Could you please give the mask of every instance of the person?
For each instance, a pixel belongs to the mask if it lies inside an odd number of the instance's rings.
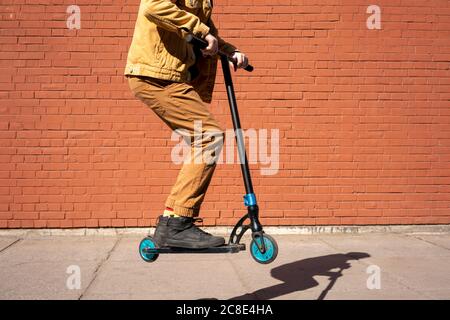
[[[160,247],[204,248],[224,245],[224,237],[213,236],[195,225],[200,213],[200,208],[211,180],[224,138],[224,131],[209,110],[208,106],[212,99],[218,60],[217,56],[218,50],[227,54],[234,60],[233,66],[235,71],[248,65],[248,57],[234,46],[218,36],[218,31],[211,18],[213,5],[212,0],[141,0],[132,41],[128,54],[125,72],[131,90],[137,98],[144,102],[171,130],[177,130],[190,145],[191,153],[188,158],[192,161],[184,161],[177,178],[167,198],[163,214],[159,216],[154,236],[155,241]],[[209,46],[201,50],[194,47],[184,39],[191,34],[206,40]],[[202,124],[198,131],[198,123]]]

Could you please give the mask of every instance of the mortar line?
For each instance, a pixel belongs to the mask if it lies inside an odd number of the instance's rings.
[[[102,267],[109,259],[111,255],[119,243],[121,241],[122,237],[118,237],[112,248],[109,250],[105,258],[101,260],[94,271],[93,276],[91,280],[84,290],[80,295],[77,300],[82,300],[91,287],[95,280],[96,280],[99,273]]]

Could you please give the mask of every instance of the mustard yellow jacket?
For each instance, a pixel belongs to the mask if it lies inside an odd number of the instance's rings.
[[[128,54],[125,75],[146,76],[178,82],[192,82],[193,86],[205,102],[210,102],[214,86],[217,67],[217,57],[207,57],[197,54],[197,59],[192,45],[183,40],[190,32],[203,38],[209,33],[217,37],[219,42],[219,49],[230,54],[238,49],[218,37],[218,31],[211,18],[212,8],[212,0],[141,0],[133,37]],[[199,73],[195,80],[190,69],[194,64]]]

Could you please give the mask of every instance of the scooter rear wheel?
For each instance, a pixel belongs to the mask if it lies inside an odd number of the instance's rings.
[[[251,255],[256,262],[263,264],[268,264],[274,261],[278,254],[278,246],[274,238],[264,233],[262,236],[252,240],[250,247],[250,251]],[[266,248],[265,253],[261,252],[260,247],[263,240]]]
[[[150,236],[145,238],[140,242],[139,249],[139,253],[142,259],[147,262],[154,262],[159,256],[159,254],[153,253],[149,253],[145,252],[145,249],[152,248],[157,248],[156,244],[153,239]]]

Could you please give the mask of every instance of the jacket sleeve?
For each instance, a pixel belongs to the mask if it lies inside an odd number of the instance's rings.
[[[184,38],[188,33],[192,33],[197,36],[204,38],[210,32],[210,28],[200,21],[198,17],[188,12],[181,9],[169,0],[144,0],[144,9],[143,13],[147,19],[151,21],[160,27],[172,32],[177,33],[180,37]]]
[[[220,50],[231,55],[231,54],[235,52],[239,52],[239,51],[236,47],[222,39],[219,35],[218,29],[215,26],[212,19],[209,19],[208,25],[210,29],[210,33],[218,39],[218,43],[219,49]]]

